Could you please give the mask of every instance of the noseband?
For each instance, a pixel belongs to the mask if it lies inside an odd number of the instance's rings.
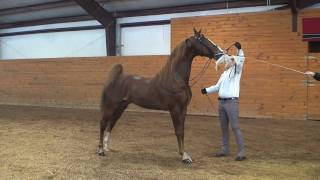
[[[222,52],[218,53],[214,53],[210,48],[210,47],[203,42],[204,37],[202,36],[200,36],[196,38],[195,39],[208,50],[212,56],[209,58],[215,58],[213,59],[218,60],[224,53]],[[211,44],[213,44],[217,47],[214,43]]]

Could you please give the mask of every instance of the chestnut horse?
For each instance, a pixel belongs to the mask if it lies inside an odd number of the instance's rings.
[[[194,35],[186,39],[175,48],[171,54],[165,66],[152,78],[144,78],[134,75],[124,73],[123,68],[121,64],[117,64],[112,67],[102,93],[101,104],[102,119],[100,123],[100,140],[98,154],[104,156],[108,150],[107,146],[110,139],[111,132],[117,121],[130,103],[133,103],[141,107],[158,110],[164,110],[170,112],[174,128],[178,143],[179,153],[182,157],[182,162],[188,164],[192,164],[192,159],[184,150],[184,126],[187,108],[192,96],[191,89],[189,85],[189,80],[193,58],[197,56],[203,56],[216,59],[223,54],[223,50],[209,40],[199,31],[199,32],[194,29]]]

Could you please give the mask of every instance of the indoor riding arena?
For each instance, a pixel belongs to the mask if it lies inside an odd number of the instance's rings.
[[[8,180],[35,179],[140,179],[300,179],[320,180],[320,80],[320,0],[184,0],[180,1],[154,0],[0,0],[0,179]],[[240,95],[223,96],[223,92],[231,93],[240,91]],[[226,134],[222,127],[223,122],[230,122]],[[229,132],[229,150],[223,141]],[[228,102],[236,102],[227,106],[222,105]]]

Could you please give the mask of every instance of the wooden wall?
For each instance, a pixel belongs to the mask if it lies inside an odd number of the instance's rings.
[[[288,9],[287,11],[279,11],[259,13],[254,13],[236,14],[213,16],[176,19],[172,21],[172,41],[173,47],[179,42],[192,34],[192,27],[200,28],[210,39],[224,48],[226,48],[235,41],[241,42],[246,55],[246,60],[241,85],[240,115],[248,117],[292,118],[293,119],[305,119],[307,116],[308,103],[314,107],[320,105],[319,98],[319,84],[315,83],[315,86],[311,87],[313,93],[309,93],[309,103],[307,100],[307,87],[302,84],[306,77],[301,74],[263,63],[258,60],[261,60],[295,69],[303,72],[307,70],[307,63],[304,57],[308,55],[307,47],[307,43],[302,41],[301,24],[299,19],[299,32],[292,32],[291,19],[291,13]],[[211,69],[194,88],[195,96],[193,105],[199,112],[217,114],[217,107],[211,108],[206,96],[200,95],[199,89],[203,86],[209,86],[217,82],[220,72],[215,72],[212,65]],[[309,10],[301,12],[300,17],[320,16],[320,10]],[[193,69],[201,69],[202,63],[193,63]],[[216,95],[210,95],[210,98],[216,103]],[[319,113],[313,116],[314,119],[320,119]],[[319,65],[310,69],[316,70],[320,70]]]
[[[3,104],[47,106],[68,107],[95,108],[99,107],[101,91],[108,74],[110,67],[117,62],[123,64],[126,72],[143,75],[147,77],[154,75],[154,71],[158,70],[166,60],[166,56],[147,56],[141,57],[137,56],[135,57],[108,57],[86,58],[49,59],[30,60],[0,61],[0,103]],[[132,111],[136,107],[131,107]]]
[[[312,82],[309,87],[307,87],[307,114],[307,118],[310,119],[315,119],[320,120],[320,111],[319,106],[320,108],[320,82],[315,81],[313,78],[308,79],[312,81]],[[307,64],[307,69],[311,70],[312,71],[320,72],[320,53],[310,53],[309,55],[308,53]],[[320,10],[309,10],[307,11],[303,11],[300,15],[300,21],[301,23],[301,18],[308,17],[320,17]]]
[[[319,83],[315,81],[314,86],[308,88],[302,83],[307,78],[300,74],[263,63],[258,60],[262,60],[303,71],[307,70],[308,66],[312,70],[320,70],[319,59],[306,62],[305,58],[308,54],[307,49],[307,43],[302,41],[301,27],[298,32],[291,32],[291,15],[289,11],[276,11],[261,13],[251,13],[175,19],[171,20],[172,36],[172,47],[191,35],[193,27],[202,28],[202,32],[214,42],[225,48],[235,41],[241,42],[246,55],[246,60],[241,84],[240,117],[256,117],[298,119],[305,119],[310,114],[313,119],[320,119],[320,113],[316,109],[319,104]],[[149,77],[155,74],[166,62],[167,56],[140,56],[136,57],[106,57],[32,60],[0,61],[0,104],[14,104],[71,107],[98,108],[101,90],[111,64],[122,63],[127,72]],[[214,84],[221,73],[214,70],[214,63],[211,63],[210,67],[201,79],[193,87],[193,99],[188,111],[189,114],[217,115],[217,95],[213,94],[208,96],[202,95],[200,89]],[[201,58],[195,58],[191,78],[196,76],[201,70],[207,59]],[[300,17],[320,16],[320,10],[309,10],[300,12]],[[148,111],[131,105],[129,110],[142,111]],[[319,57],[316,53],[312,55]]]

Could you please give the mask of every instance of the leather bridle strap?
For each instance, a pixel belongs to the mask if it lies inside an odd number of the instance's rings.
[[[204,37],[200,37],[195,39],[198,40],[200,43],[202,45],[211,53],[213,58],[215,58],[216,53],[214,53],[205,43],[204,44],[202,40],[203,38]]]

